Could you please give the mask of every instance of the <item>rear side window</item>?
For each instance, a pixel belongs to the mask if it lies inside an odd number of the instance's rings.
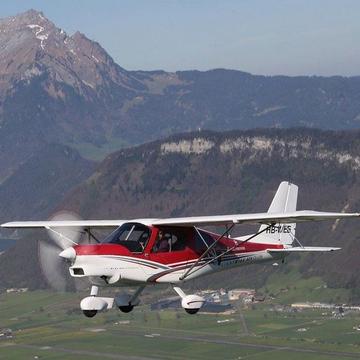
[[[204,251],[205,250],[213,244],[215,240],[214,239],[210,234],[201,230],[195,230],[195,242],[196,250]],[[199,234],[200,232],[200,236]]]
[[[197,229],[195,231],[195,241],[196,251],[199,252],[203,252],[209,247],[216,241],[213,236],[205,231]],[[218,253],[226,250],[227,248],[225,244],[224,244],[221,239],[220,241],[216,243],[215,247],[212,250],[211,254],[218,254]]]

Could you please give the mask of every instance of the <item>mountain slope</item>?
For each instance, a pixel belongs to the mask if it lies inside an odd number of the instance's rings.
[[[32,156],[23,164],[9,177],[0,185],[0,221],[4,221],[7,219],[40,219],[47,218],[55,207],[72,188],[87,178],[92,172],[96,163],[84,159],[72,148],[58,144],[48,144]]]
[[[47,219],[56,209],[57,204],[62,201],[65,195],[75,186],[86,179],[93,171],[95,166],[93,162],[83,159],[73,148],[57,144],[47,144],[34,154],[0,185],[0,223],[10,220],[39,219]],[[37,240],[46,238],[46,233],[42,232],[30,234],[19,232],[25,237],[23,241],[18,241],[12,244],[8,241],[0,240],[2,246],[10,247],[4,254],[0,254],[0,289],[4,287],[28,287],[33,288],[46,287],[38,262],[38,255]],[[5,239],[12,234],[8,231],[1,230],[1,234]]]
[[[280,182],[289,179],[300,186],[298,209],[312,209],[332,211],[360,211],[359,173],[360,169],[360,141],[359,132],[328,132],[300,129],[278,130],[274,129],[212,133],[205,132],[174,136],[165,140],[147,144],[136,148],[123,150],[109,156],[85,183],[70,193],[63,203],[63,207],[79,212],[86,218],[126,218],[182,216],[250,212],[260,212],[266,210]],[[304,276],[320,275],[331,286],[352,288],[355,292],[360,283],[356,275],[360,269],[358,258],[360,251],[359,221],[353,220],[338,222],[324,222],[309,224],[299,224],[298,237],[305,245],[342,246],[343,251],[331,254],[321,254],[289,257],[289,262],[295,262]],[[233,271],[230,276],[226,274],[204,280],[206,285],[220,283],[224,286],[235,283],[239,286],[259,284],[272,272],[272,266],[256,267]],[[242,234],[252,230],[248,227],[239,227]]]
[[[167,139],[120,151],[109,155],[82,184],[72,189],[57,206],[57,209],[66,209],[77,212],[84,218],[127,218],[217,214],[244,212],[258,212],[266,210],[280,181],[289,179],[300,186],[298,209],[312,209],[334,211],[360,211],[359,173],[360,169],[360,142],[359,131],[339,132],[299,129],[273,130],[228,131],[224,133],[205,132],[177,135]],[[335,253],[298,256],[291,256],[288,261],[306,276],[320,275],[329,286],[350,288],[354,299],[360,299],[357,290],[360,284],[356,275],[360,268],[358,260],[360,234],[358,220],[349,220],[340,222],[324,222],[298,225],[297,235],[302,243],[308,245],[341,246],[344,250]],[[271,265],[246,267],[203,279],[197,286],[260,286],[275,270]],[[22,284],[31,283],[33,287],[44,286],[36,277],[28,277],[35,265],[17,263],[23,256],[23,241],[19,241],[16,248],[11,250],[13,262],[0,261],[0,284],[11,286],[20,280]],[[35,262],[37,250],[28,245],[27,254]],[[238,228],[239,234],[250,233],[254,228],[247,226]],[[25,270],[21,273],[12,271],[12,267]],[[39,201],[43,200],[46,193],[38,195]],[[14,212],[22,206],[17,203]],[[10,216],[3,221],[15,219]],[[286,265],[280,269],[287,271]],[[37,236],[45,236],[39,232]]]
[[[0,54],[0,133],[1,152],[0,159],[1,168],[0,175],[6,176],[23,160],[46,143],[59,142],[64,144],[85,142],[99,144],[106,142],[106,133],[110,132],[114,125],[113,112],[119,111],[123,102],[128,98],[133,97],[136,91],[143,89],[142,85],[113,61],[99,45],[78,32],[69,36],[44,17],[41,13],[32,10],[14,17],[0,20],[0,46],[2,50]]]

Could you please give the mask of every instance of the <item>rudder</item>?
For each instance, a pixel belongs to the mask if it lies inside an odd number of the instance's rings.
[[[298,194],[298,186],[289,182],[285,181],[281,182],[275,195],[268,210],[268,213],[283,213],[296,211]],[[296,229],[296,223],[289,224],[276,224],[272,227],[268,229],[261,234],[254,238],[252,242],[277,244],[290,245],[293,243]],[[259,231],[264,230],[268,225],[261,225]]]

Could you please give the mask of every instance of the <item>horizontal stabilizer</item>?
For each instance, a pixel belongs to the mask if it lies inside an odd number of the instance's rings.
[[[277,249],[268,249],[267,251],[270,253],[281,253],[300,252],[327,252],[341,250],[341,248],[337,247],[289,247],[291,248]]]

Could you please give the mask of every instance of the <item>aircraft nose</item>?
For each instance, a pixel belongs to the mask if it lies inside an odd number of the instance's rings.
[[[62,251],[59,255],[61,257],[68,260],[75,260],[76,256],[76,252],[74,248],[73,247],[69,247]]]

